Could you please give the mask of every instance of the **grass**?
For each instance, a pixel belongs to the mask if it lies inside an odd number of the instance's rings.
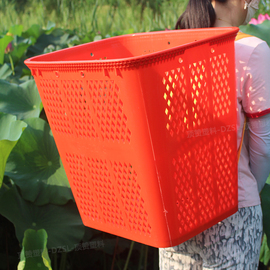
[[[57,27],[74,30],[78,30],[81,34],[90,32],[99,33],[103,35],[125,30],[132,29],[136,32],[142,32],[159,29],[173,28],[177,19],[184,10],[186,0],[155,0],[156,6],[144,0],[71,0],[56,0],[52,6],[51,0],[43,0],[39,1],[29,0],[19,0],[26,2],[24,5],[18,6],[15,1],[0,0],[0,16],[1,18],[0,33],[4,33],[8,31],[9,27],[15,24],[22,24],[25,30],[35,23],[45,27],[49,21],[56,23]]]

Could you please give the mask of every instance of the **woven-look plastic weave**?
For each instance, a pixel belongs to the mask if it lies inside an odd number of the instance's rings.
[[[32,71],[63,163],[82,219],[85,225],[156,247],[164,247],[177,245],[235,212],[238,204],[237,177],[236,111],[234,40],[239,28],[213,28],[145,33],[115,37],[70,48],[28,59],[25,63]]]

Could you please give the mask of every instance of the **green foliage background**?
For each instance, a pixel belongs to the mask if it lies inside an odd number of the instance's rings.
[[[7,31],[11,25],[22,24],[25,30],[32,25],[37,24],[46,27],[49,21],[54,22],[57,27],[73,30],[80,34],[85,34],[90,32],[95,33],[99,33],[103,36],[116,32],[131,29],[135,32],[142,32],[157,29],[173,28],[177,19],[182,12],[184,8],[186,0],[118,0],[43,0],[39,1],[29,0],[1,0],[0,5],[0,14],[1,20],[0,31]]]

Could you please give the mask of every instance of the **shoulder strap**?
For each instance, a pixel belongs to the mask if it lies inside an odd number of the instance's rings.
[[[243,127],[241,140],[239,148],[238,147],[237,160],[239,161],[240,156],[243,142],[245,130],[246,128],[246,124],[247,120],[246,122],[246,117],[245,115],[245,119]]]
[[[243,128],[242,132],[242,136],[240,144],[237,155],[238,161],[239,161],[240,156],[243,142],[244,136],[246,125],[247,119],[245,115],[245,119]],[[242,32],[238,32],[238,33],[235,40],[237,41],[243,38],[252,37],[252,35],[246,34]]]
[[[253,36],[242,32],[238,32],[238,33],[235,39],[237,41],[243,38],[251,37]]]

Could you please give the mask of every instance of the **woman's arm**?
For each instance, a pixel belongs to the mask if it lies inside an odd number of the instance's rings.
[[[249,128],[249,147],[250,163],[251,171],[257,180],[259,193],[261,191],[267,179],[270,172],[270,113],[265,115],[257,118],[250,118],[248,126]]]

